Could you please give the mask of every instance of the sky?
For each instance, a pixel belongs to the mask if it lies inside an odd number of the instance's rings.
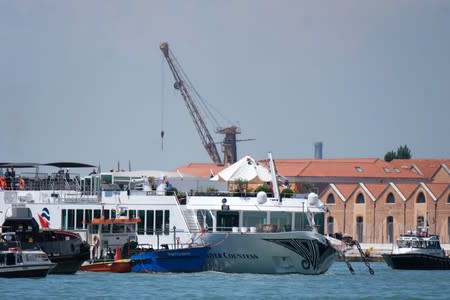
[[[0,119],[3,136],[0,148],[0,162],[38,162],[71,161],[89,163],[108,169],[120,164],[120,168],[169,170],[193,162],[210,162],[179,91],[173,89],[173,78],[158,46],[166,41],[197,91],[210,106],[221,127],[236,125],[242,129],[238,139],[255,139],[238,143],[238,158],[248,155],[264,160],[270,150],[276,158],[314,158],[314,142],[323,142],[323,158],[383,158],[385,153],[406,144],[410,148],[413,158],[450,158],[450,1],[424,0],[387,1],[219,0],[126,1],[116,0],[0,0]],[[220,142],[224,136],[214,134],[216,124],[205,118],[214,140]],[[159,133],[165,131],[163,142]]]

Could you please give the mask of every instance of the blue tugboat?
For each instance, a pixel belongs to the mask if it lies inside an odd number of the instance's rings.
[[[162,272],[198,272],[203,270],[203,267],[209,251],[210,247],[206,246],[186,248],[169,249],[167,246],[162,249],[142,249],[131,256],[132,264],[131,272],[145,273]]]

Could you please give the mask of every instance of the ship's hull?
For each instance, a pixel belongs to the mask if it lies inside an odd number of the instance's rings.
[[[196,272],[203,271],[203,267],[210,247],[194,247],[192,248],[175,249],[165,250],[158,250],[139,252],[131,256],[132,262],[132,272],[146,273],[150,272]]]
[[[48,255],[49,259],[57,265],[54,268],[50,270],[49,274],[75,274],[79,270],[82,263],[90,258],[89,249],[89,245],[86,252],[83,250],[76,254],[65,255],[61,256],[56,255],[53,253],[45,251]]]
[[[386,263],[393,269],[416,270],[450,270],[450,258],[445,256],[441,257],[431,255],[415,253],[408,253],[404,254],[381,254]]]
[[[119,259],[121,260],[106,261],[87,263],[83,264],[80,268],[80,271],[99,272],[104,272],[123,273],[130,272],[131,270],[131,260],[129,259]]]
[[[50,269],[55,265],[51,263],[49,264],[44,264],[18,265],[8,266],[4,266],[0,267],[0,277],[5,278],[39,278],[46,277]]]
[[[293,231],[291,232],[259,233],[234,233],[226,232],[206,233],[204,239],[211,247],[205,266],[205,270],[210,270],[231,273],[285,274],[290,273],[309,274],[313,275],[325,273],[336,259],[336,250],[330,246],[328,242],[324,236],[317,233],[305,231]]]

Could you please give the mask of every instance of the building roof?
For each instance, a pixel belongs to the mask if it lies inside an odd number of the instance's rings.
[[[389,181],[389,179],[404,179],[417,181],[430,180],[442,166],[447,172],[450,168],[450,159],[425,159],[395,160],[389,162],[376,158],[345,158],[343,159],[276,159],[275,162],[278,174],[285,177],[306,177],[313,178],[317,177],[336,178],[361,178],[378,178]],[[184,174],[189,174],[194,176],[209,177],[216,174],[227,166],[218,166],[213,163],[190,163],[171,171],[178,171]],[[260,160],[259,163],[267,165],[267,160]]]
[[[364,184],[369,191],[375,198],[377,200],[386,189],[389,185],[389,184],[384,183],[382,184]]]
[[[355,190],[359,185],[357,184],[335,184],[336,189],[340,192],[345,199],[348,199],[350,196]]]
[[[278,173],[286,177],[339,177],[374,178],[393,178],[424,179],[423,175],[413,171],[409,168],[404,169],[398,168],[385,161],[375,158],[368,158],[366,159],[334,159],[312,160],[286,160],[280,159],[276,161]]]
[[[391,162],[391,164],[402,169],[409,169],[420,174],[424,176],[424,178],[431,179],[442,166],[443,165],[449,169],[450,165],[450,159],[406,159],[408,160],[402,159],[396,159]]]
[[[183,174],[200,177],[207,177],[207,178],[211,177],[215,175],[225,168],[225,166],[219,166],[213,163],[190,163],[188,164],[172,170],[171,171],[175,172],[179,172]]]
[[[395,183],[394,185],[400,192],[404,197],[404,200],[406,200],[410,198],[414,191],[418,188],[419,184],[413,183]]]
[[[428,183],[424,184],[426,185],[435,197],[437,199],[439,199],[443,194],[446,190],[450,188],[450,184],[444,183]]]

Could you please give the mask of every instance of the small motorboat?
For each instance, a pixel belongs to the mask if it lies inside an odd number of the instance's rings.
[[[131,260],[129,259],[117,259],[119,260],[99,261],[87,262],[82,265],[79,271],[100,272],[106,272],[123,273],[130,272],[131,270]]]
[[[183,248],[168,249],[167,245],[163,245],[162,249],[141,249],[131,256],[132,264],[131,272],[147,273],[174,272],[196,272],[203,271],[203,269],[210,247],[206,246],[202,246]]]
[[[24,277],[37,278],[45,277],[56,264],[51,262],[45,252],[37,247],[30,249],[22,249],[20,241],[16,240],[14,232],[7,232],[6,233],[2,233],[0,243],[0,277],[13,278],[20,278]]]
[[[91,243],[92,247],[92,251],[91,260],[85,262],[80,266],[80,271],[99,272],[110,272],[123,273],[131,271],[131,260],[128,256],[133,252],[137,245],[137,225],[141,220],[138,218],[119,217],[114,219],[105,218],[93,219],[88,225],[88,239]]]
[[[82,240],[81,236],[77,233],[69,231],[46,228],[40,229],[36,220],[32,215],[30,208],[19,206],[14,206],[11,211],[11,215],[6,217],[2,227],[10,232],[15,232],[16,239],[20,241],[24,249],[35,247],[35,244],[45,252],[53,263],[56,263],[56,266],[50,270],[50,274],[75,274],[79,269],[82,263],[90,258],[90,247],[88,243]]]
[[[426,229],[419,229],[416,231],[411,231],[399,237],[393,247],[392,253],[388,254],[381,254],[386,263],[393,269],[420,270],[450,270],[450,259],[440,245],[439,236],[435,235],[429,235]]]

